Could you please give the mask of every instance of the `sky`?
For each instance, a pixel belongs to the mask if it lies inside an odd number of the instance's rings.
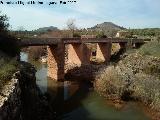
[[[60,0],[39,0],[40,1],[45,3],[43,5],[37,4],[38,0],[37,0],[35,1],[36,5],[27,4],[26,3],[31,0],[22,0],[25,4],[26,5],[20,5],[12,4],[9,5],[4,2],[8,1],[12,1],[15,2],[19,0],[0,0],[0,8],[1,14],[6,14],[9,18],[9,22],[11,26],[10,29],[16,30],[20,28],[22,26],[27,30],[34,30],[39,28],[42,27],[54,26],[59,28],[60,29],[66,29],[66,24],[68,19],[74,19],[75,23],[78,28],[88,28],[104,22],[112,22],[120,26],[127,28],[160,28],[160,11],[159,13],[160,5],[160,0],[75,0],[76,2],[64,4],[60,4]],[[49,3],[50,2],[57,2],[57,4],[48,5]],[[65,2],[65,0],[61,1]]]

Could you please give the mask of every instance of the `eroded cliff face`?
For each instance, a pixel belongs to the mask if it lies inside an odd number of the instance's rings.
[[[17,120],[21,119],[22,115],[23,103],[23,99],[24,89],[30,88],[35,89],[36,84],[35,77],[35,68],[32,66],[26,63],[26,65],[23,61],[23,63],[20,63],[20,70],[13,75],[11,80],[6,83],[0,92],[0,120]]]
[[[12,78],[10,82],[7,82],[9,83],[5,85],[0,93],[0,120],[15,120],[20,118],[21,108],[21,91],[20,87],[19,80],[15,78]]]

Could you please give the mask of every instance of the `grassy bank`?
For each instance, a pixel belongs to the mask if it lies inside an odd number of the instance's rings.
[[[1,13],[1,10],[0,12],[0,91],[1,89],[4,85],[5,85],[8,80],[10,80],[14,72],[16,71],[18,64],[16,60],[16,56],[19,54],[20,50],[17,40],[15,37],[10,35],[8,29],[9,26],[8,21],[8,17],[5,15]]]
[[[10,80],[11,80],[11,76],[12,78],[14,71],[15,73],[18,67],[18,63],[15,58],[12,58],[8,56],[4,53],[3,54],[0,50],[0,91],[4,85]]]
[[[18,63],[16,59],[16,57],[19,53],[20,49],[18,46],[17,42],[15,38],[11,36],[6,33],[2,34],[1,32],[0,35],[0,91],[4,85],[10,80],[11,80],[11,76],[12,77],[14,72],[18,69]]]
[[[99,93],[103,95],[107,98],[114,100],[112,99],[118,100],[116,99],[125,100],[136,100],[141,101],[145,104],[151,108],[151,110],[157,111],[157,119],[160,119],[160,67],[160,43],[157,41],[153,41],[149,43],[148,43],[143,46],[138,50],[135,52],[130,54],[117,63],[118,64],[113,66],[111,65],[107,67],[107,68],[100,72],[95,82],[95,88]]]

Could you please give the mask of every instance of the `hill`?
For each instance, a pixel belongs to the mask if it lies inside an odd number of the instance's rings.
[[[34,31],[43,33],[46,32],[59,30],[57,27],[52,26],[48,27],[43,27],[36,30]]]
[[[105,23],[95,25],[94,27],[88,28],[88,30],[100,31],[105,32],[103,33],[109,37],[112,37],[116,35],[117,31],[121,30],[125,30],[126,28],[119,26],[111,22],[103,22]]]

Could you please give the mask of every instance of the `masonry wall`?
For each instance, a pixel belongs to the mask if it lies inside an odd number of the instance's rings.
[[[81,65],[83,61],[83,44],[68,44],[68,46],[66,50],[68,54],[67,61],[68,64],[72,64]]]
[[[12,77],[12,79],[7,82],[0,91],[0,120],[22,120],[23,112],[21,112],[25,109],[23,108],[24,100],[24,96],[26,96],[25,92],[24,94],[24,89],[27,89],[27,93],[30,92],[34,93],[33,92],[33,91],[36,87],[36,79],[35,75],[36,71],[34,67],[31,64],[23,62],[20,62],[20,71],[16,72]],[[31,97],[30,95],[29,97]]]
[[[105,63],[109,62],[111,55],[111,50],[112,44],[110,43],[99,43],[97,44],[97,48],[96,59],[97,59],[102,62],[106,62]]]
[[[87,44],[68,44],[66,50],[64,51],[67,51],[67,58],[66,63],[69,64],[74,64],[78,66],[84,64],[90,64],[91,52],[91,51],[88,46]]]
[[[63,80],[64,78],[64,66],[65,58],[64,60],[65,56],[65,48],[64,44],[60,44],[57,46],[48,46],[47,48],[48,56],[47,60],[48,58],[47,62],[48,66],[48,77],[52,78],[50,79],[59,80]]]
[[[8,83],[8,84],[4,86],[4,87],[0,93],[0,120],[18,120],[20,116],[21,110],[21,100],[20,95],[21,97],[21,91],[19,81],[18,79],[14,79],[14,78],[9,82]]]

